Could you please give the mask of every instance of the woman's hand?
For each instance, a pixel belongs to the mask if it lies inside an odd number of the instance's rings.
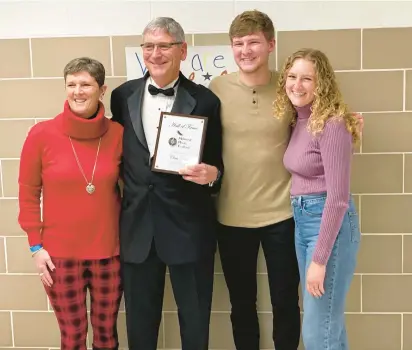
[[[33,258],[35,263],[36,269],[38,272],[42,282],[49,287],[51,287],[53,283],[51,276],[49,271],[52,271],[56,268],[51,260],[49,253],[44,249],[40,250],[34,254]]]
[[[307,290],[312,296],[320,298],[324,293],[324,282],[326,271],[326,265],[320,265],[312,261],[307,271],[306,278],[306,286]]]

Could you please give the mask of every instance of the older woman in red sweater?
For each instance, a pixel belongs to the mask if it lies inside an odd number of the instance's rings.
[[[104,106],[101,101],[105,92],[105,70],[101,62],[88,58],[77,58],[68,63],[64,70],[65,87],[67,96],[62,112],[53,119],[36,124],[30,131],[22,149],[19,176],[19,223],[27,233],[31,252],[38,272],[57,317],[61,333],[61,349],[86,349],[87,324],[86,293],[88,288],[91,299],[91,322],[93,330],[93,349],[118,349],[116,322],[122,293],[118,238],[118,221],[120,205],[118,182],[122,148],[122,127],[106,118]]]

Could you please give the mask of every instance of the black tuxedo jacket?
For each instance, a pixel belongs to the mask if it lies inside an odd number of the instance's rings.
[[[122,261],[133,263],[141,263],[147,258],[154,237],[157,254],[168,265],[194,262],[199,260],[207,254],[213,254],[216,246],[216,229],[217,221],[212,195],[219,186],[219,182],[213,186],[196,184],[185,180],[180,175],[160,173],[151,171],[150,156],[142,123],[142,108],[145,85],[148,74],[145,77],[127,82],[118,87],[112,92],[111,101],[112,120],[121,123],[124,128],[122,173],[124,184],[122,207],[120,219],[120,249]],[[222,150],[222,132],[220,114],[220,101],[210,90],[203,86],[193,83],[180,74],[180,80],[172,112],[204,116],[208,119],[202,162],[215,166],[223,173]]]

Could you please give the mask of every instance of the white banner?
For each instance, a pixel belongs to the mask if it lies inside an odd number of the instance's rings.
[[[217,76],[231,73],[237,71],[237,67],[233,57],[232,50],[230,45],[223,46],[189,46],[186,60],[181,63],[181,72],[189,79],[199,84],[201,84],[207,87],[212,79]],[[142,53],[142,49],[139,47],[126,47],[125,50],[126,56],[127,80],[140,78],[145,74],[147,70],[145,66]]]

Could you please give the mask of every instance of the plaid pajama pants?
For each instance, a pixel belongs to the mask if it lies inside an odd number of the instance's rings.
[[[123,289],[121,283],[120,260],[118,256],[110,258],[97,260],[76,260],[57,258],[51,258],[56,268],[51,274],[53,285],[45,288],[58,322],[61,334],[61,350],[86,350],[86,343],[88,324],[86,302],[86,294],[88,289],[90,293],[90,317],[93,333],[93,349],[100,350],[118,349],[117,318]]]

